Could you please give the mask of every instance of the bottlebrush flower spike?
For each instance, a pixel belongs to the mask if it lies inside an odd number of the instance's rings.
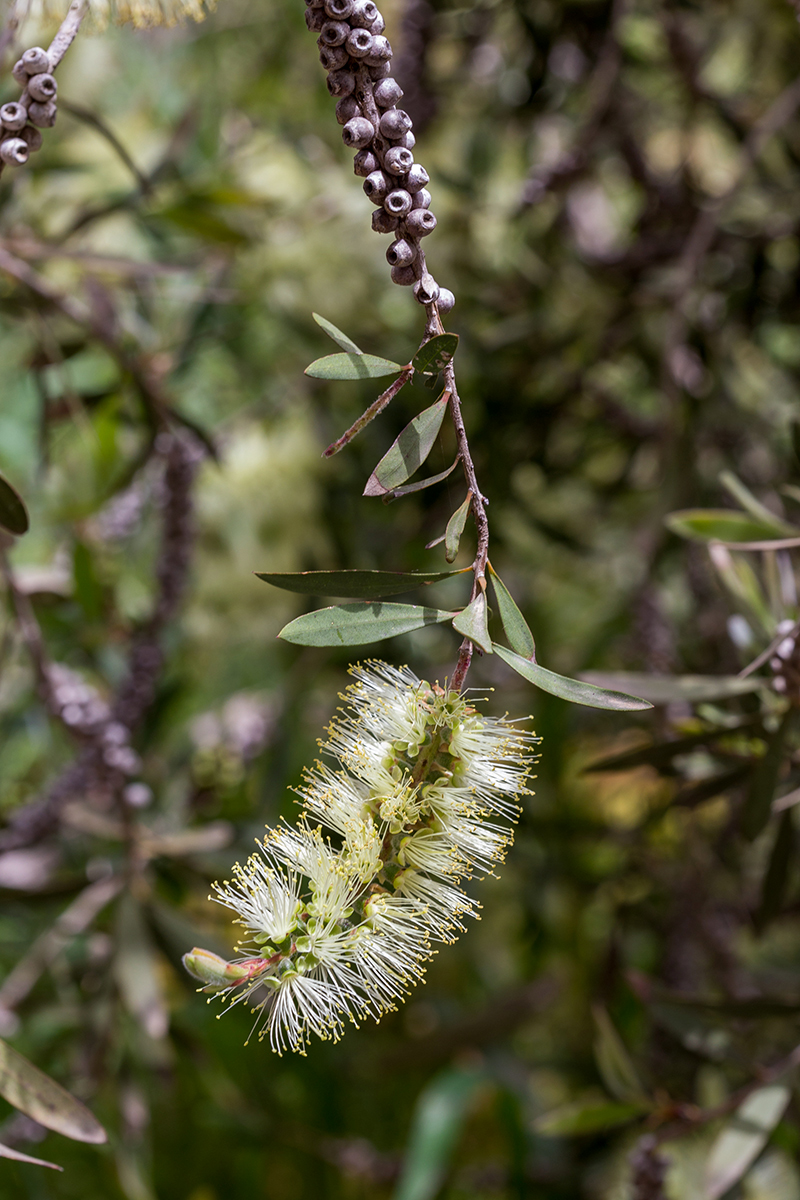
[[[342,697],[348,705],[333,719],[322,747],[335,762],[308,770],[299,793],[304,813],[297,825],[269,830],[256,855],[234,869],[232,881],[214,885],[214,899],[232,910],[247,933],[239,947],[242,957],[227,965],[214,962],[211,972],[200,949],[187,956],[187,968],[234,1004],[247,999],[274,1051],[305,1051],[311,1036],[339,1038],[348,1019],[355,1023],[368,1014],[378,1020],[422,978],[435,942],[451,942],[464,927],[462,917],[478,915],[476,902],[463,891],[463,881],[488,872],[504,858],[513,836],[509,823],[519,814],[518,798],[526,793],[537,738],[509,720],[482,716],[463,694],[423,682],[407,669],[372,661],[349,669],[355,680]]]

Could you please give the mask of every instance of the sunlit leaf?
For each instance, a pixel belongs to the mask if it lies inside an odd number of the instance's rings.
[[[466,1067],[452,1067],[434,1077],[420,1095],[415,1108],[401,1175],[394,1194],[394,1200],[431,1200],[439,1192],[460,1133],[464,1125],[470,1105],[478,1088],[485,1081],[485,1073],[478,1068]]]
[[[754,518],[746,514],[732,510],[695,509],[675,512],[666,517],[666,524],[675,533],[683,537],[698,541],[747,542],[772,538],[777,532],[774,524]],[[797,533],[796,529],[779,522],[781,533]]]
[[[45,1127],[77,1141],[96,1144],[104,1143],[107,1139],[105,1131],[90,1111],[65,1089],[6,1043],[0,1039],[0,1095],[13,1106]]]
[[[367,482],[363,495],[368,496],[380,496],[397,488],[412,476],[429,455],[436,441],[447,407],[446,394],[414,418],[401,432],[378,464]]]
[[[352,340],[332,323],[317,313],[312,313],[313,318],[318,325],[346,352],[359,355],[364,353]]]
[[[22,498],[16,489],[0,474],[0,526],[15,536],[22,536],[29,529],[29,519],[26,507]]]
[[[324,596],[339,596],[363,599],[370,599],[402,593],[422,585],[428,585],[465,572],[466,568],[461,570],[433,572],[413,572],[407,573],[352,569],[336,571],[310,571],[295,573],[256,573],[258,578],[272,585],[295,593]]]
[[[635,1067],[607,1012],[600,1006],[595,1006],[593,1012],[596,1028],[594,1048],[598,1069],[607,1088],[619,1101],[630,1104],[647,1104],[648,1099]]]
[[[535,654],[535,643],[532,633],[516,603],[505,585],[490,566],[490,574],[500,617],[504,631],[514,652],[527,659],[532,659]]]
[[[644,1105],[603,1101],[580,1101],[556,1109],[537,1118],[534,1122],[534,1130],[541,1135],[555,1137],[583,1136],[590,1135],[628,1123],[647,1112],[648,1108]]]
[[[383,497],[385,503],[409,494],[421,491],[431,487],[443,481],[454,471],[460,461],[460,456],[457,456],[452,465],[444,471],[417,482],[396,488]]]
[[[649,701],[654,705],[662,705],[680,702],[694,703],[722,699],[758,691],[765,685],[763,680],[752,676],[743,679],[737,676],[703,676],[691,675],[664,677],[634,672],[615,672],[587,671],[582,673],[582,678],[588,682],[616,690],[629,691]]]
[[[282,629],[278,636],[294,644],[316,646],[347,646],[375,642],[433,624],[451,620],[457,613],[407,604],[383,603],[376,601],[371,603],[357,603],[321,609],[298,617]]]
[[[485,592],[479,591],[470,604],[453,619],[453,628],[458,632],[467,637],[488,654],[493,653],[493,645],[488,631],[487,618],[487,605]]]
[[[493,649],[498,655],[521,676],[542,690],[571,702],[591,707],[622,711],[635,711],[651,708],[652,704],[646,700],[633,695],[603,689],[584,682],[561,676],[523,658],[519,655],[494,642]]]
[[[375,378],[397,373],[402,369],[400,364],[370,354],[341,353],[323,357],[312,362],[305,370],[306,375],[316,378],[331,380],[351,380]]]
[[[704,1200],[716,1200],[725,1195],[750,1167],[765,1146],[772,1131],[780,1120],[788,1104],[791,1093],[789,1088],[781,1083],[757,1089],[750,1094],[723,1128],[711,1148],[704,1172]]]
[[[412,360],[412,366],[417,373],[438,373],[451,361],[457,349],[459,340],[458,335],[451,333],[445,333],[433,337],[420,348]]]
[[[452,563],[457,556],[461,537],[463,533],[472,503],[472,494],[470,491],[465,500],[452,515],[447,524],[445,534],[445,557],[447,562]]]
[[[0,1158],[5,1158],[24,1163],[45,1167],[59,1171],[63,1171],[63,1168],[57,1164],[28,1155],[0,1143]]]

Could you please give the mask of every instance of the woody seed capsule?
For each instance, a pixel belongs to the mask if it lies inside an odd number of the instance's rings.
[[[369,31],[363,28],[358,28],[350,31],[346,43],[348,53],[355,58],[365,58],[371,53],[374,39]]]
[[[323,45],[319,53],[320,62],[327,71],[334,71],[343,68],[347,64],[349,60],[347,52],[344,46],[327,46]]]
[[[416,146],[416,137],[412,131],[408,131],[400,139],[393,139],[395,145],[404,148],[411,150]]]
[[[391,185],[385,174],[380,170],[376,170],[369,174],[365,179],[363,185],[363,189],[368,198],[376,205],[382,205],[384,200],[390,189]]]
[[[354,27],[363,27],[369,29],[376,20],[380,19],[380,14],[378,9],[372,0],[354,0],[353,6],[350,15],[350,24]]]
[[[433,213],[428,210],[416,209],[409,212],[406,221],[406,227],[409,233],[414,237],[422,237],[432,233],[437,224],[437,220]]]
[[[416,252],[415,248],[403,239],[398,239],[391,244],[386,252],[386,258],[390,266],[406,266],[412,263],[416,256]]]
[[[383,208],[379,208],[374,211],[372,215],[372,230],[381,234],[385,234],[393,232],[397,229],[399,222],[398,218],[391,215]]]
[[[351,14],[353,7],[353,0],[324,0],[324,8],[329,17],[342,21],[346,20]]]
[[[342,131],[343,140],[347,146],[356,149],[367,147],[373,140],[375,133],[374,127],[370,121],[362,117],[355,117],[347,122]]]
[[[378,35],[383,33],[385,29],[385,21],[382,15],[379,13],[377,17],[369,27],[369,31],[374,35]]]
[[[322,27],[318,41],[318,45],[323,45],[331,47],[344,45],[345,42],[350,32],[350,27],[346,22],[340,21],[327,21]]]
[[[431,194],[427,189],[423,188],[414,194],[413,197],[412,209],[427,209],[430,207],[431,199]]]
[[[375,155],[369,150],[365,148],[360,150],[355,156],[354,161],[354,175],[361,177],[367,177],[378,169],[379,164]]]
[[[439,287],[435,280],[427,271],[414,285],[413,291],[414,295],[418,302],[424,305],[428,305],[437,300],[440,293]]]
[[[409,169],[406,177],[406,181],[405,185],[408,191],[414,193],[425,187],[429,181],[429,176],[426,170],[419,163],[414,163]]]
[[[57,111],[56,104],[51,101],[43,103],[37,102],[33,102],[29,105],[28,114],[29,119],[32,124],[40,128],[51,127],[56,123]]]
[[[391,268],[391,275],[392,281],[401,286],[411,286],[415,281],[415,274],[413,266],[396,266]]]
[[[411,211],[411,197],[409,193],[402,189],[396,189],[388,194],[384,201],[384,207],[386,211],[397,217],[403,217]]]
[[[391,45],[386,37],[382,35],[377,35],[373,40],[373,44],[371,52],[367,60],[368,65],[372,66],[381,64],[389,61],[392,57],[393,53]]]
[[[20,87],[25,88],[27,85],[29,78],[28,74],[21,59],[14,64],[11,74]]]
[[[0,107],[0,121],[5,128],[9,130],[16,131],[22,129],[25,125],[27,121],[27,111],[22,104],[15,102],[9,102]]]
[[[386,170],[395,175],[401,175],[408,171],[412,166],[414,161],[412,151],[401,147],[392,147],[384,157],[384,166]]]
[[[326,15],[322,8],[314,8],[308,7],[305,11],[305,19],[308,29],[312,32],[318,32],[323,28],[326,21]]]
[[[355,116],[361,116],[360,107],[354,96],[348,96],[338,101],[335,111],[337,120],[340,125],[344,125]]]
[[[455,295],[448,289],[444,288],[440,288],[438,297],[436,303],[440,315],[445,315],[451,311],[455,304]]]
[[[390,75],[391,71],[391,67],[389,62],[383,62],[377,66],[372,65],[368,60],[362,60],[368,63],[367,68],[368,74],[371,80],[378,81]]]
[[[27,74],[30,76],[50,71],[50,62],[49,57],[46,51],[40,47],[34,47],[25,51],[21,57],[21,61]]]
[[[19,133],[20,138],[25,141],[31,153],[39,150],[43,143],[43,139],[39,130],[30,125],[26,125]]]
[[[378,82],[373,90],[374,98],[378,107],[386,109],[392,107],[403,97],[404,93],[401,87],[394,78],[389,77]]]
[[[0,143],[0,159],[4,163],[10,165],[22,165],[27,161],[29,154],[29,148],[26,142],[22,139],[18,137],[11,137]]]
[[[344,69],[331,71],[328,75],[327,80],[327,86],[330,94],[335,97],[343,97],[351,95],[355,89],[355,79],[352,73]]]
[[[400,109],[392,108],[384,112],[380,120],[380,133],[389,140],[400,138],[412,128],[412,121],[407,113]]]

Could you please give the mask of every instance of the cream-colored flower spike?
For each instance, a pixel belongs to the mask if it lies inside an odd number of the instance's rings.
[[[464,880],[486,873],[502,861],[513,837],[509,821],[516,819],[534,760],[535,736],[510,721],[482,716],[464,695],[419,680],[408,670],[373,661],[351,668],[355,681],[341,698],[348,704],[331,723],[323,748],[335,762],[310,769],[299,792],[304,813],[297,825],[270,830],[249,862],[234,869],[233,880],[215,887],[214,899],[232,910],[245,930],[241,958],[229,963],[197,948],[183,959],[188,970],[206,985],[204,991],[225,993],[231,1005],[246,999],[258,1015],[256,1023],[278,1053],[288,1049],[304,1053],[311,1035],[339,1038],[346,1022],[390,1011],[421,978],[435,942],[452,942],[467,916],[477,916],[477,903],[463,891]]]
[[[88,0],[88,28],[104,28],[110,24],[120,25],[129,23],[138,28],[149,28],[157,26],[175,26],[187,20],[201,21],[216,7],[215,0]],[[19,24],[29,17],[36,20],[63,20],[69,6],[69,0],[16,0],[11,6],[11,12]]]

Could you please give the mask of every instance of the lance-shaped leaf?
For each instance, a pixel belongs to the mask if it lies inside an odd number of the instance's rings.
[[[763,879],[759,904],[754,917],[754,926],[759,933],[779,914],[785,902],[792,861],[796,855],[796,841],[791,809],[785,808],[778,824],[766,872]]]
[[[752,676],[744,679],[737,676],[708,676],[690,675],[670,677],[663,677],[634,672],[609,672],[587,671],[582,673],[582,678],[591,683],[604,687],[636,694],[656,705],[662,705],[680,702],[696,703],[732,697],[758,691],[764,686],[764,680]]]
[[[5,1158],[24,1163],[45,1167],[59,1171],[63,1171],[63,1168],[57,1164],[28,1155],[0,1143],[0,1158]]]
[[[0,474],[0,526],[16,536],[21,536],[29,529],[29,519],[26,507],[21,497],[14,487]]]
[[[378,464],[369,479],[364,490],[364,496],[380,496],[394,490],[410,478],[427,458],[433,448],[444,418],[449,397],[446,392],[436,403],[417,415],[402,431]]]
[[[751,737],[761,722],[760,716],[756,715],[729,727],[709,728],[697,733],[667,741],[647,743],[626,751],[596,760],[583,768],[583,773],[610,771],[614,772],[628,770],[644,765],[649,765],[659,768],[667,768],[675,757],[702,746],[710,746],[720,739],[733,737],[740,732],[745,732]]]
[[[256,573],[258,578],[274,586],[296,593],[323,596],[338,596],[362,599],[373,599],[405,592],[422,585],[438,582],[452,576],[465,573],[469,567],[453,571],[404,573],[387,571],[351,569],[335,571],[310,571],[295,573]]]
[[[397,498],[423,490],[435,485],[447,478],[453,472],[460,461],[460,455],[458,455],[452,465],[444,471],[414,483],[399,487],[386,494],[383,498],[385,504]]]
[[[354,354],[362,355],[363,351],[345,334],[332,323],[317,313],[312,313],[313,318],[318,325],[346,352]]]
[[[485,1073],[479,1068],[466,1066],[449,1068],[435,1077],[422,1092],[416,1104],[401,1176],[393,1200],[431,1200],[439,1193],[451,1158],[468,1113],[470,1104],[478,1088],[485,1080]]]
[[[0,1095],[12,1105],[45,1127],[77,1141],[99,1144],[108,1140],[105,1131],[90,1111],[64,1088],[4,1042],[0,1040]]]
[[[788,1104],[791,1093],[788,1086],[775,1084],[755,1090],[749,1095],[722,1130],[712,1146],[705,1168],[703,1200],[716,1200],[725,1195],[744,1174],[763,1149],[772,1131],[780,1120]]]
[[[623,1103],[648,1105],[648,1098],[629,1054],[605,1009],[597,1005],[593,1010],[596,1029],[594,1049],[597,1066],[605,1085],[615,1098]]]
[[[489,570],[500,616],[504,631],[514,652],[527,659],[533,659],[535,655],[535,643],[532,633],[516,603],[504,583],[490,566]]]
[[[756,765],[741,813],[740,826],[742,834],[749,840],[754,840],[766,825],[770,817],[772,803],[785,757],[785,750],[788,738],[798,721],[798,710],[792,706],[785,713],[778,728],[769,739],[766,752]]]
[[[645,1105],[586,1100],[569,1104],[542,1115],[534,1121],[534,1128],[537,1133],[552,1137],[584,1136],[590,1135],[625,1124],[641,1116],[649,1109]]]
[[[666,525],[677,535],[696,541],[707,542],[713,540],[732,543],[756,541],[775,537],[777,532],[797,532],[791,527],[780,523],[780,530],[776,530],[775,523],[757,519],[747,514],[732,510],[695,509],[674,512],[666,518]]]
[[[488,631],[487,618],[487,606],[485,592],[480,590],[470,604],[456,616],[453,622],[453,628],[479,646],[484,653],[491,654],[493,650],[493,645]]]
[[[294,644],[316,646],[348,646],[375,642],[436,623],[441,623],[453,618],[457,613],[414,605],[374,602],[370,603],[356,603],[326,608],[300,616],[283,628],[277,636]]]
[[[465,500],[462,504],[452,515],[447,524],[445,534],[445,553],[446,561],[452,563],[457,556],[461,537],[463,533],[470,510],[472,501],[472,492],[469,491]]]
[[[342,353],[330,355],[316,360],[305,369],[305,374],[312,377],[330,380],[351,380],[375,378],[397,373],[402,370],[401,365],[390,360],[367,354]]]
[[[755,497],[746,486],[731,471],[723,471],[720,475],[720,481],[726,489],[738,502],[752,518],[772,528],[775,534],[788,536],[799,534],[800,530],[775,514]]]
[[[652,704],[643,698],[600,688],[588,683],[561,676],[534,663],[494,642],[493,649],[505,662],[530,683],[544,691],[571,702],[591,707],[621,711],[633,711],[651,708]]]
[[[728,590],[750,623],[761,627],[771,639],[775,631],[775,620],[758,577],[750,564],[740,556],[733,556],[725,545],[718,543],[712,543],[709,548],[709,557],[723,584]]]
[[[443,370],[453,357],[458,346],[459,336],[450,332],[433,337],[420,348],[412,360],[412,365],[415,371],[422,374],[429,373],[435,374]]]

